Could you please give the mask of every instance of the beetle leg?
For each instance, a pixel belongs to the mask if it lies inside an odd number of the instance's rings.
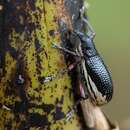
[[[83,57],[81,55],[73,51],[72,51],[60,46],[61,45],[57,45],[53,43],[52,46],[52,47],[63,51],[64,52],[65,52],[74,56],[81,57]]]
[[[87,19],[88,18],[82,18],[82,19],[84,22],[84,24],[85,22],[88,27],[88,34],[87,35],[93,39],[94,38],[96,34],[93,29],[91,25]]]
[[[56,73],[58,74],[54,74],[50,76],[45,77],[42,79],[42,83],[46,83],[53,80],[58,79],[56,78],[60,77],[66,73],[74,69],[78,63],[79,64],[81,61],[81,59],[80,59],[75,62],[71,64],[66,68],[62,69],[61,70]]]
[[[71,109],[69,109],[71,110],[67,112],[66,117],[66,122],[70,120],[72,118],[73,114],[73,113],[77,111],[77,107],[79,104],[81,100],[79,99],[80,100],[76,101],[75,105],[73,105]]]
[[[72,117],[75,110],[73,109],[69,111],[66,115],[66,122],[70,120]]]

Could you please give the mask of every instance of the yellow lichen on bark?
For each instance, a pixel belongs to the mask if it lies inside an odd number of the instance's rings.
[[[59,6],[62,6],[62,10],[64,7],[64,0],[54,2],[53,0],[48,0],[40,1],[42,0],[37,0],[33,3],[25,0],[23,2],[11,1],[6,1],[7,8],[6,15],[7,24],[5,28],[5,32],[7,31],[5,38],[9,39],[3,41],[6,43],[1,43],[8,45],[4,48],[5,50],[5,65],[2,77],[0,83],[0,101],[1,105],[0,116],[0,130],[6,130],[9,126],[14,130],[21,130],[25,127],[30,127],[30,130],[34,130],[38,128],[46,128],[52,130],[63,130],[78,130],[81,128],[81,124],[79,122],[79,118],[75,112],[73,115],[71,120],[66,122],[66,114],[74,104],[73,94],[72,89],[70,78],[67,73],[60,75],[59,71],[66,68],[66,63],[65,63],[63,54],[58,50],[52,47],[52,43],[61,43],[58,21],[59,18],[58,15]],[[44,83],[45,77],[52,76],[57,74],[57,76],[54,80]],[[35,118],[41,120],[42,124],[40,123],[35,123]],[[10,20],[11,18],[15,21]]]

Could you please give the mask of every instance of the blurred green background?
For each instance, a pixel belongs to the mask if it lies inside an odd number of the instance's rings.
[[[105,62],[108,66],[112,74],[114,85],[114,96],[112,101],[107,105],[104,108],[106,112],[110,117],[111,119],[116,120],[117,120],[120,126],[121,130],[130,130],[130,57],[130,26],[130,0],[87,0],[90,6],[89,5],[88,12],[89,20],[95,31],[96,32],[95,43],[98,50],[104,59]]]

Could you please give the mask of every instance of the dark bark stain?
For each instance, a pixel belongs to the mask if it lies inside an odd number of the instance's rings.
[[[56,98],[56,104],[58,104],[62,105],[64,102],[64,96],[62,95],[60,99],[58,98]]]
[[[35,28],[36,28],[38,23],[35,23],[31,22],[31,17],[29,13],[30,10],[35,11],[35,0],[28,0],[30,1],[22,0],[14,0],[8,1],[6,0],[2,3],[4,8],[2,12],[0,12],[0,27],[3,27],[1,28],[0,29],[0,81],[2,78],[3,74],[5,74],[5,55],[7,51],[9,52],[13,59],[17,60],[18,54],[18,50],[15,48],[11,46],[12,39],[9,38],[9,36],[12,32],[13,30],[17,31],[15,32],[21,34],[24,32],[26,34],[25,37],[27,41],[30,41],[31,38],[30,35]],[[20,46],[19,40],[15,42],[16,46]],[[21,46],[25,45],[24,44],[22,41]],[[23,49],[22,51],[24,51]],[[37,18],[37,15],[36,16]]]
[[[28,116],[28,123],[32,126],[40,126],[38,127],[43,126],[50,124],[47,117],[45,115],[41,115],[37,113],[30,113]]]
[[[7,45],[7,50],[5,51],[8,51],[12,57],[12,58],[17,59],[18,55],[18,54],[17,50],[13,47],[12,47],[9,45]]]
[[[38,81],[42,84],[44,84],[45,77],[43,77],[39,76],[38,79]]]
[[[47,116],[45,115],[41,115],[38,113],[28,113],[27,120],[28,121],[23,121],[20,126],[19,129],[20,130],[28,130],[32,127],[36,127],[37,128],[38,127],[45,128],[47,125],[49,129],[50,124],[51,124],[48,120]]]
[[[44,104],[44,103],[40,105],[30,103],[29,106],[30,108],[34,107],[35,108],[40,108],[41,109],[48,114],[55,108],[54,104]]]
[[[57,97],[56,101],[56,105],[55,110],[52,114],[53,116],[53,120],[55,121],[60,120],[64,118],[65,118],[65,114],[62,110],[62,105],[64,102],[64,96],[62,96],[59,100]]]
[[[7,130],[12,130],[12,121],[11,120],[7,121],[4,125],[4,128]]]
[[[35,11],[36,10],[35,3],[36,0],[29,0],[28,2],[30,9],[30,10]]]
[[[54,109],[54,105],[52,104],[43,104],[43,106],[42,107],[45,112],[47,112],[48,115],[51,111],[52,110]]]
[[[4,32],[5,18],[5,7],[4,9],[5,4],[4,0],[0,1],[1,6],[3,6],[3,8],[0,12],[0,82],[2,78],[5,74],[5,51],[4,36]]]
[[[19,130],[29,130],[29,123],[28,125],[26,121],[22,121],[19,127]]]
[[[57,105],[55,112],[53,114],[52,112],[54,122],[55,121],[60,120],[64,118],[65,118],[65,114],[66,113],[62,112],[62,107],[58,107]]]
[[[39,52],[38,52],[41,48],[41,44],[39,40],[36,38],[35,41],[35,48],[36,54],[35,52],[36,62],[36,67],[37,75],[41,75],[42,65],[41,64],[42,60],[39,55]]]
[[[35,39],[35,46],[37,52],[41,47],[40,41],[37,39]]]
[[[49,30],[49,34],[50,36],[54,36],[55,31],[53,30]]]
[[[16,101],[13,109],[14,113],[23,113],[23,114],[27,113],[29,107],[29,103],[26,99],[25,101],[21,101],[21,102]]]
[[[20,96],[21,100],[24,100],[22,101],[27,100],[27,96],[26,92],[27,86],[27,75],[25,71],[25,67],[24,60],[21,58],[20,58],[17,63],[16,66],[16,70],[14,80],[16,88],[18,91],[18,95]]]
[[[5,93],[6,96],[10,96],[14,94],[13,83],[12,81],[7,80],[6,86]]]

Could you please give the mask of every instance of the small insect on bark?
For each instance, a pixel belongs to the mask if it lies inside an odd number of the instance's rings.
[[[83,69],[84,80],[87,82],[86,86],[87,88],[89,97],[95,105],[102,105],[107,103],[112,99],[113,93],[113,84],[112,79],[107,67],[104,63],[103,60],[100,55],[96,49],[95,45],[93,41],[93,40],[95,36],[95,32],[94,32],[92,27],[87,18],[85,18],[84,13],[84,8],[83,10],[81,9],[80,15],[81,13],[81,18],[83,21],[87,26],[88,33],[86,34],[83,33],[78,31],[73,31],[76,33],[80,40],[80,42],[78,46],[77,50],[80,55],[83,55],[83,59],[81,61],[81,65]]]
[[[76,32],[80,39],[81,40],[81,44],[79,44],[78,51],[78,52],[82,54],[84,58],[81,62],[81,63],[83,70],[84,80],[86,80],[87,84],[86,86],[88,91],[89,98],[92,99],[92,102],[97,105],[102,105],[107,103],[111,100],[113,93],[113,85],[111,77],[109,72],[107,68],[99,54],[96,49],[93,42],[93,38],[92,38],[85,34],[80,32]]]
[[[75,52],[69,50],[63,47],[54,44],[53,47],[54,47],[72,55],[77,57],[81,57],[80,68],[82,68],[83,72],[82,74],[84,78],[83,77],[84,81],[82,82],[86,82],[85,88],[82,88],[82,92],[84,90],[85,95],[81,98],[85,98],[84,99],[89,97],[94,104],[97,105],[102,105],[107,103],[112,99],[113,91],[113,85],[110,73],[109,72],[101,57],[96,49],[96,48],[93,41],[95,34],[95,33],[92,28],[87,19],[83,17],[83,21],[85,22],[88,27],[88,32],[89,33],[85,34],[76,30],[74,32],[80,40],[76,49]],[[86,96],[87,95],[89,96]]]

